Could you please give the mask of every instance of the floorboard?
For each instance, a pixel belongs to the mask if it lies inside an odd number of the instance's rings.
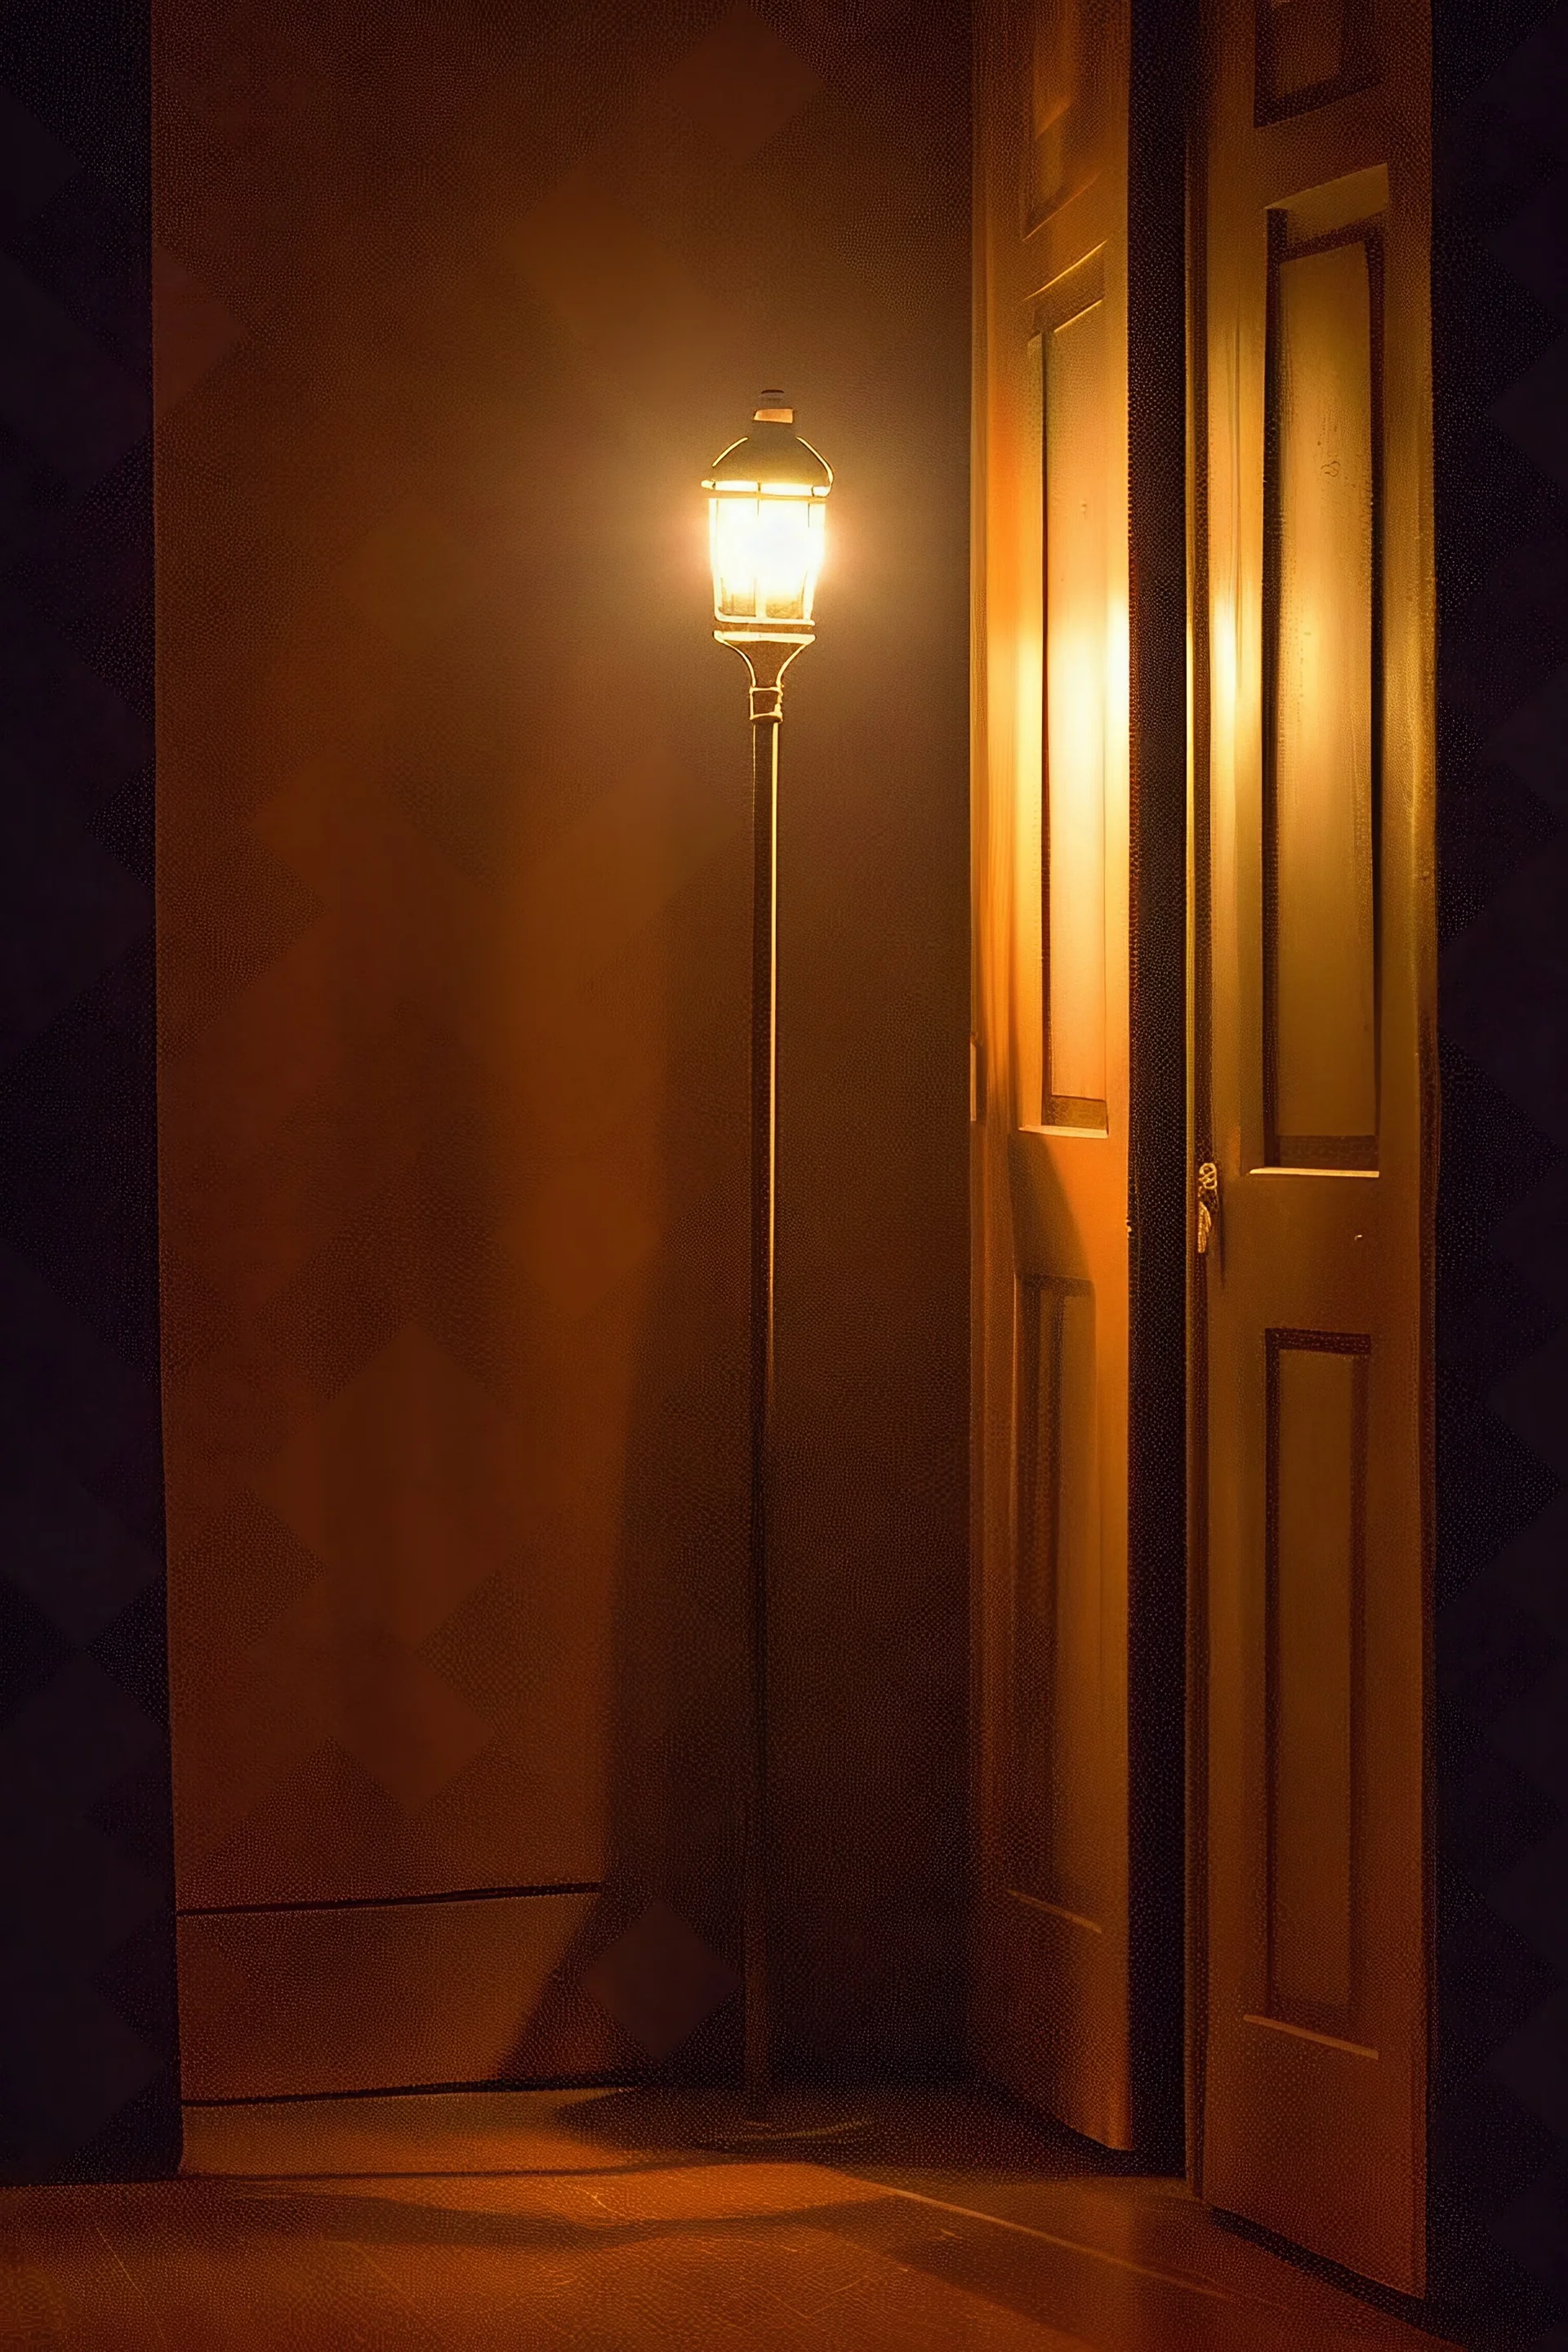
[[[1086,2151],[976,2093],[795,2097],[781,2104],[782,2137],[757,2143],[724,2098],[616,2091],[563,2094],[443,2094],[189,2108],[184,2173],[174,2182],[0,2190],[0,2346],[12,2352],[1402,2352],[1440,2342],[1219,2225],[1176,2182],[1103,2172]]]

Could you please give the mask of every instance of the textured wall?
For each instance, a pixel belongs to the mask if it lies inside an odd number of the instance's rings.
[[[733,2033],[743,1498],[748,769],[741,667],[708,639],[699,478],[767,382],[784,381],[839,474],[821,642],[791,676],[781,839],[780,1530],[775,1629],[782,1986],[790,2047],[802,2061],[940,2063],[957,2048],[962,1945],[965,1391],[967,59],[963,10],[918,3],[365,7],[355,0],[164,0],[157,16],[160,1088],[176,1843],[188,2092],[561,2072],[721,2061]],[[424,1898],[514,1891],[498,1959],[493,1906]]]
[[[0,2177],[141,2173],[178,2158],[158,1366],[153,925],[153,538],[148,269],[148,41],[139,11],[64,0],[48,12],[8,11],[0,26]]]
[[[1434,285],[1439,616],[1440,1042],[1443,1097],[1437,1245],[1437,1448],[1438,1959],[1434,2201],[1450,2293],[1517,2312],[1555,2348],[1568,2305],[1568,862],[1562,824],[1568,812],[1568,8],[1534,0],[1442,0],[1435,14],[1436,194]]]

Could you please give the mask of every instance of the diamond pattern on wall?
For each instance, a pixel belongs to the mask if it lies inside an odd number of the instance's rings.
[[[66,1],[45,20],[16,16],[0,31],[0,2176],[30,2178],[158,2171],[177,2159],[159,1391],[153,997],[152,540],[147,233],[148,65],[144,24]]]
[[[154,417],[159,420],[181,403],[243,341],[245,330],[230,314],[221,300],[200,282],[167,247],[154,244],[152,261],[154,333]]]
[[[670,2056],[741,1990],[738,1971],[721,1960],[684,1920],[665,1903],[651,1903],[596,1960],[584,1977],[584,1989],[656,2063]]]
[[[7,1061],[39,1036],[148,934],[152,912],[147,891],[58,790],[56,777],[41,778],[13,752],[0,751],[0,1055]]]
[[[321,1564],[346,1610],[415,1645],[428,1637],[520,1541],[530,1521],[528,1490],[510,1426],[488,1394],[416,1325],[410,1325],[290,1438],[255,1481],[262,1497]]]
[[[1435,2183],[1441,2215],[1454,2200],[1469,2227],[1451,2253],[1461,2291],[1517,2305],[1550,2345],[1568,2225],[1568,1921],[1564,1900],[1568,1792],[1562,1734],[1568,1623],[1563,1597],[1568,1222],[1568,982],[1565,767],[1554,713],[1568,695],[1568,271],[1560,237],[1568,97],[1568,10],[1506,12],[1438,11],[1439,205],[1436,231],[1443,1134],[1438,1222],[1439,2053]]]

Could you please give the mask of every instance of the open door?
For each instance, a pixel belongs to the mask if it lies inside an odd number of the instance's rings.
[[[986,0],[977,12],[974,894],[976,1042],[975,1249],[979,1912],[975,2057],[990,2077],[1108,2147],[1179,2148],[1181,2091],[1183,1011],[1184,719],[1183,530],[1183,189],[1179,76],[1159,63],[1183,12],[1117,0]]]
[[[1206,1538],[1206,1994],[1202,2188],[1206,2198],[1362,2274],[1412,2294],[1424,2287],[1427,1973],[1425,1764],[1429,1543],[1429,1243],[1434,1178],[1433,583],[1429,319],[1429,11],[1423,0],[1213,0],[1206,29],[1203,118],[1194,175],[1194,1220],[1206,1240],[1194,1304],[1194,1487]]]

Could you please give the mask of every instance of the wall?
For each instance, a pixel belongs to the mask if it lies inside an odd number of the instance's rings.
[[[153,536],[148,271],[148,28],[135,13],[61,0],[44,28],[25,10],[0,23],[0,2179],[122,2175],[165,2168],[178,2158],[159,1403],[153,919]]]
[[[774,1653],[779,1992],[786,2057],[802,2066],[943,2065],[957,2053],[962,2000],[966,1500],[967,30],[951,5],[459,1],[441,11],[324,0],[164,0],[157,19],[160,1090],[175,1825],[186,2095],[722,2067],[734,2052],[743,1528],[748,781],[742,672],[708,636],[700,474],[775,381],[838,472],[820,643],[791,675],[781,818],[780,1478]]]
[[[1441,1144],[1436,1271],[1437,1435],[1436,1674],[1437,1960],[1433,2202],[1445,2291],[1516,2321],[1557,2347],[1568,2298],[1568,1937],[1564,1674],[1564,1451],[1568,1106],[1564,716],[1568,709],[1568,512],[1564,127],[1568,122],[1568,9],[1531,0],[1446,0],[1435,10],[1436,162],[1434,285],[1438,631]]]

